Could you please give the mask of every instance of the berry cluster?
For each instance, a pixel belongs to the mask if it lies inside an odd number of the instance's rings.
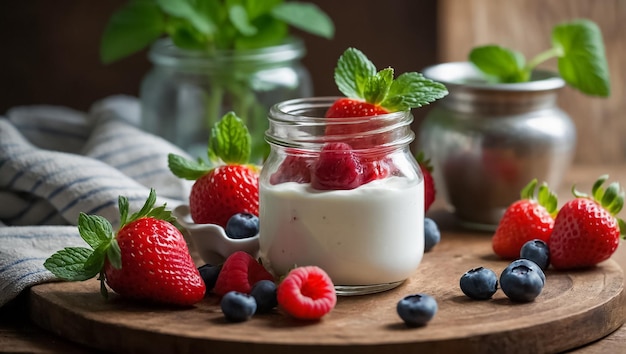
[[[518,302],[529,302],[534,300],[542,291],[545,284],[546,278],[543,270],[546,269],[549,263],[549,251],[544,241],[538,240],[532,240],[524,244],[520,252],[520,257],[509,264],[502,272],[498,281],[497,275],[493,270],[482,267],[473,268],[462,275],[459,282],[462,292],[467,296],[476,300],[486,300],[491,298],[497,292],[498,284],[506,296],[513,301]]]
[[[334,286],[329,276],[320,268],[315,266],[297,267],[290,271],[277,285],[273,277],[260,263],[247,253],[240,251],[234,253],[228,257],[223,265],[214,266],[208,265],[200,266],[199,271],[206,285],[207,290],[221,297],[220,305],[225,318],[232,322],[241,322],[250,319],[253,315],[270,312],[277,307],[295,318],[309,320],[320,319],[334,308],[337,300]]]
[[[536,239],[544,242],[546,246],[537,242],[536,247],[547,247],[551,258],[550,263],[556,269],[563,270],[591,267],[610,258],[617,248],[621,237],[626,233],[626,224],[616,216],[624,205],[624,193],[618,182],[611,183],[605,190],[602,186],[609,177],[605,175],[598,178],[594,184],[589,195],[580,192],[572,188],[574,199],[567,202],[558,211],[556,195],[550,191],[545,183],[541,186],[535,196],[537,181],[533,180],[522,190],[521,199],[507,208],[492,239],[492,246],[495,253],[506,260],[519,256],[522,246],[529,241]],[[547,266],[547,260],[536,259],[538,264]],[[542,252],[529,249],[525,252]]]

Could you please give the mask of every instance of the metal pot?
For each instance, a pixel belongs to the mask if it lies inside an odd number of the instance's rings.
[[[428,67],[422,72],[426,77],[444,83],[449,91],[449,95],[437,102],[436,106],[428,113],[420,128],[418,145],[431,159],[434,170],[433,175],[439,192],[443,194],[462,225],[475,229],[492,230],[496,228],[506,208],[520,197],[520,190],[534,178],[541,182],[545,181],[553,191],[557,189],[572,160],[576,143],[576,129],[570,117],[557,106],[557,93],[566,84],[557,74],[545,71],[534,71],[530,82],[510,84],[495,84],[486,82],[481,73],[469,62],[451,62]]]

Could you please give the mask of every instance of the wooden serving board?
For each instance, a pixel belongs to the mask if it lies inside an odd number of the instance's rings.
[[[99,295],[99,283],[95,280],[77,283],[50,283],[32,287],[30,297],[31,318],[40,326],[70,340],[104,350],[122,353],[261,353],[265,354],[296,353],[343,353],[547,353],[564,351],[599,339],[620,327],[626,320],[626,300],[623,271],[614,261],[607,261],[591,270],[571,272],[546,271],[547,280],[544,290],[534,302],[521,304],[511,302],[500,290],[491,300],[475,301],[464,296],[459,287],[459,279],[464,272],[476,266],[490,267],[499,275],[508,263],[497,259],[492,253],[489,234],[445,231],[440,244],[424,256],[423,262],[412,278],[396,289],[382,293],[357,297],[340,297],[334,310],[319,322],[303,322],[292,319],[280,312],[256,316],[244,323],[227,323],[222,316],[216,297],[209,297],[192,308],[180,309],[137,304],[114,296],[107,301]],[[440,309],[427,327],[407,328],[396,314],[396,303],[404,296],[413,293],[425,293],[435,296]]]

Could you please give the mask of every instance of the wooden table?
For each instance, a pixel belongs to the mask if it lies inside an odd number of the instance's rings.
[[[54,335],[39,328],[28,319],[28,292],[24,292],[20,297],[10,304],[0,309],[0,352],[39,353],[95,353],[93,349],[79,345]],[[588,189],[597,176],[603,173],[609,173],[612,180],[617,180],[626,187],[626,167],[586,166],[573,168],[568,175],[565,187],[558,195],[562,201],[569,199],[567,189],[570,184],[575,183],[583,190]],[[626,352],[626,325],[603,339],[572,351],[577,354],[614,353]],[[453,217],[439,206],[432,212],[435,217],[447,223],[454,223]],[[613,258],[626,271],[626,247],[621,245]],[[445,228],[454,227],[454,225],[449,225]]]

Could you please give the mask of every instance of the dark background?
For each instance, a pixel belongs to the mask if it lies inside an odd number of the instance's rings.
[[[74,0],[29,0],[25,1],[1,1],[0,6],[0,32],[3,38],[0,59],[0,114],[4,114],[8,108],[20,105],[43,104],[62,105],[86,111],[93,102],[110,95],[119,94],[138,95],[140,81],[151,66],[144,51],[107,66],[99,62],[99,48],[101,35],[110,16],[125,0],[96,1]],[[361,50],[381,69],[391,65],[397,72],[417,71],[437,61],[436,0],[391,0],[386,2],[355,0],[312,0],[331,16],[336,26],[336,35],[333,41],[293,31],[304,38],[308,52],[303,61],[313,76],[316,96],[338,94],[333,79],[333,72],[337,59],[346,48],[352,46]]]

